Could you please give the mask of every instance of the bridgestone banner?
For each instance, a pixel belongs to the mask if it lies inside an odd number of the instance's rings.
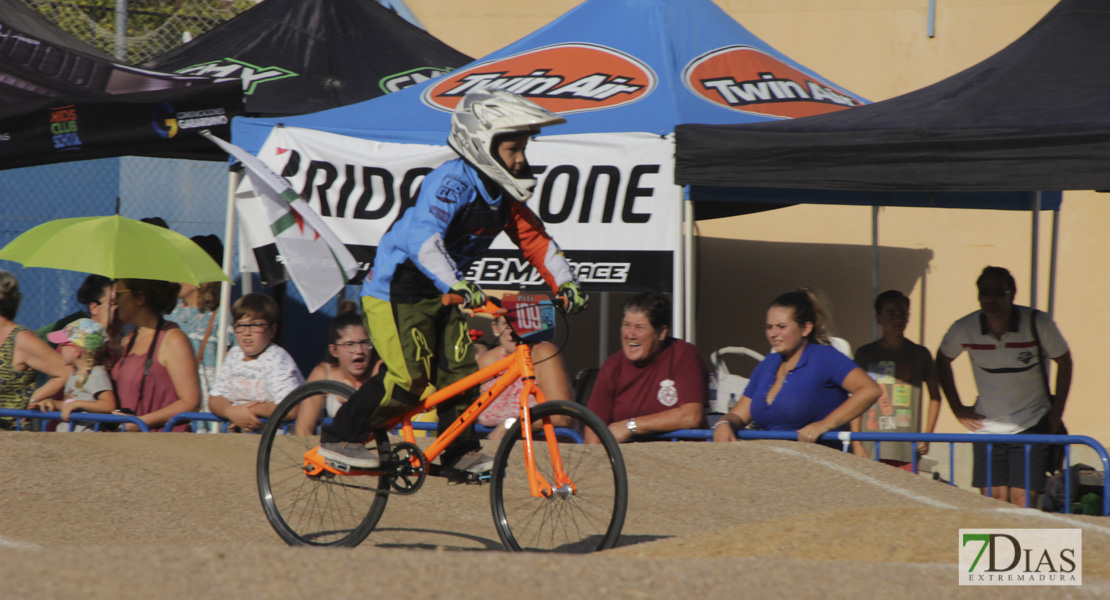
[[[682,189],[673,184],[673,138],[639,133],[543,136],[531,142],[526,153],[538,179],[535,195],[528,202],[563,249],[585,288],[600,291],[670,290],[672,286],[674,253],[680,242]],[[371,266],[376,245],[402,208],[415,202],[421,181],[432,169],[458,156],[446,146],[387,143],[304,129],[276,127],[257,156],[284,176],[362,263],[357,282]],[[258,270],[268,285],[283,279],[280,258],[247,179],[236,196],[243,243],[255,251],[242,253],[242,270]],[[540,278],[504,234],[495,242],[489,254],[469,267],[467,278],[492,289],[543,288]]]

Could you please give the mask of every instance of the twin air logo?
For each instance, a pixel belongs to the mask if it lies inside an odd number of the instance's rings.
[[[423,100],[430,107],[450,112],[467,92],[484,89],[508,91],[528,98],[553,112],[563,114],[611,108],[640,100],[652,92],[657,83],[657,77],[648,65],[631,56],[607,47],[582,43],[567,43],[542,47],[454,72],[424,91]]]
[[[242,79],[244,94],[253,95],[260,84],[297,76],[297,73],[276,66],[262,67],[231,58],[224,58],[218,60],[179,69],[176,73],[189,75],[213,77],[218,79],[225,78],[236,78]]]
[[[687,88],[700,98],[736,111],[778,118],[798,118],[837,111],[864,104],[861,100],[823,80],[806,74],[755,48],[744,46],[730,46],[709,52],[691,61],[683,70],[683,80]]]
[[[452,68],[421,67],[392,75],[382,78],[379,82],[380,89],[387,94],[430,80],[452,71]]]
[[[1082,585],[1082,529],[959,529],[959,585]]]

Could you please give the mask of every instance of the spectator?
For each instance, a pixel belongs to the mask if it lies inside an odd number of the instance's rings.
[[[1067,344],[1056,325],[1047,314],[1013,303],[1016,285],[1012,275],[1004,268],[987,266],[976,281],[981,310],[973,312],[955,322],[944,336],[936,357],[939,381],[954,415],[971,432],[998,434],[1048,434],[1060,432],[1073,370],[1072,358]],[[986,480],[986,448],[978,443],[973,445],[974,462],[972,484],[984,493],[991,487],[991,497],[1021,506],[1026,505],[1024,444],[994,444],[992,451],[992,482]],[[978,390],[978,398],[973,406],[963,405],[955,383],[950,363],[967,349]],[[1037,494],[1044,491],[1050,451],[1048,446],[1037,444],[1030,449],[1030,506],[1035,505]],[[1047,356],[1056,362],[1055,396],[1049,390]]]
[[[277,331],[279,310],[275,300],[263,294],[252,293],[243,296],[232,305],[232,315],[237,344],[227,355],[220,373],[210,391],[209,406],[213,414],[230,421],[237,431],[256,431],[264,424],[258,419],[269,417],[278,403],[305,381],[292,358],[283,348],[271,343]]]
[[[118,319],[135,327],[124,339],[124,354],[111,370],[120,406],[119,412],[136,415],[151,429],[158,428],[179,413],[195,411],[200,405],[200,391],[195,358],[187,337],[176,324],[164,318],[176,304],[179,288],[177,283],[143,279],[121,279],[115,285],[114,296]],[[139,431],[137,424],[126,424],[125,431]],[[186,431],[189,424],[180,424],[173,431]]]
[[[61,330],[70,323],[81,318],[91,318],[107,329],[112,324],[113,308],[111,301],[111,295],[112,281],[105,276],[95,275],[88,275],[79,288],[76,295],[78,303],[85,306],[87,310],[80,310],[38,329],[34,333],[46,341],[48,334]]]
[[[310,373],[307,381],[331,380],[346,383],[357,390],[371,378],[379,373],[382,363],[375,350],[354,304],[338,315],[329,324],[329,348],[324,360]],[[322,411],[329,417],[334,417],[339,407],[346,399],[330,394],[326,396],[316,396],[305,400],[297,410],[296,435],[317,435],[316,427]]]
[[[107,361],[107,336],[105,328],[93,319],[84,318],[73,321],[60,330],[49,334],[49,341],[58,345],[58,350],[66,364],[74,368],[65,385],[64,398],[60,408],[62,424],[58,426],[57,431],[93,431],[93,427],[70,422],[70,415],[75,412],[110,413],[117,409],[117,401],[110,376],[105,365]],[[52,400],[43,400],[48,410],[56,410]]]
[[[207,282],[198,286],[188,283],[180,283],[179,302],[169,316],[169,320],[175,322],[188,337],[196,357],[201,394],[200,412],[209,412],[208,405],[209,388],[215,380],[217,368],[216,359],[218,348],[218,339],[214,334],[220,298],[220,282]],[[218,237],[211,236],[196,236],[190,239],[207,251],[217,263],[222,258],[223,246]],[[206,432],[210,430],[206,425],[217,425],[213,423],[195,422],[194,427],[197,432]]]
[[[623,306],[624,314],[620,330],[622,349],[603,362],[588,402],[588,408],[594,412],[607,424],[618,442],[627,442],[639,435],[652,435],[680,429],[703,427],[708,395],[708,375],[696,348],[687,342],[669,336],[671,305],[667,297],[654,293],[640,293],[627,300]],[[586,442],[597,442],[596,436],[587,431]]]
[[[140,220],[141,222],[167,229],[170,229],[168,224],[162,217],[155,216],[151,217],[145,217]]]
[[[825,328],[825,312],[812,291],[803,288],[779,296],[771,304],[766,317],[766,335],[774,351],[757,366],[740,401],[713,426],[714,442],[736,441],[735,431],[751,424],[760,429],[776,431],[797,431],[798,441],[822,444],[839,449],[839,442],[817,441],[825,432],[846,430],[851,422],[875,402],[881,393],[880,387],[847,357],[829,344]]]
[[[539,342],[531,348],[536,383],[546,400],[560,400],[573,401],[574,397],[565,365],[557,347],[549,342]],[[523,388],[523,381],[518,379],[501,393],[478,417],[478,424],[493,428],[487,439],[500,439],[520,414],[520,395]],[[495,345],[488,351],[478,356],[478,365],[481,370],[513,354],[517,346],[505,316],[499,316],[492,322],[492,331]],[[483,393],[493,386],[496,379],[484,382],[481,389]],[[500,306],[499,299],[491,298],[492,302]],[[529,404],[535,406],[535,401],[532,397]]]
[[[907,339],[904,334],[909,315],[910,299],[900,291],[890,290],[878,295],[874,304],[876,319],[881,331],[880,339],[858,348],[854,361],[880,385],[882,392],[877,402],[860,417],[852,421],[852,431],[917,433],[922,431],[922,417],[925,416],[924,432],[933,433],[939,413],[940,397],[935,364],[928,349]],[[928,454],[929,442],[918,442],[915,449],[908,443],[883,442],[881,446],[881,461],[896,467],[909,469],[912,464],[914,450],[919,455]],[[873,443],[864,444],[857,441],[852,443],[855,454],[867,457],[873,448]],[[922,384],[927,387],[929,394],[927,416],[922,409]]]
[[[0,348],[0,408],[13,409],[37,408],[40,400],[47,399],[62,390],[71,371],[60,355],[52,350],[49,345],[26,328],[14,322],[22,298],[17,277],[7,271],[0,270]],[[0,420],[0,430],[12,429],[15,425],[15,418],[3,416]],[[36,372],[41,372],[51,378],[45,385],[35,389]]]
[[[498,344],[485,336],[482,330],[478,329],[469,329],[469,336],[472,343],[472,347],[476,358],[480,358],[485,353],[495,348]]]

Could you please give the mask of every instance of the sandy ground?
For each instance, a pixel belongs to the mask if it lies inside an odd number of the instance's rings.
[[[691,442],[626,445],[623,449],[629,471],[630,505],[620,545],[612,550],[583,557],[503,553],[491,519],[488,486],[450,486],[433,478],[414,496],[392,498],[378,529],[356,550],[315,550],[286,547],[271,529],[260,507],[254,477],[256,435],[128,434],[53,434],[0,432],[0,453],[8,458],[0,469],[0,598],[131,598],[153,594],[160,598],[346,598],[369,595],[439,598],[504,598],[521,595],[543,598],[719,598],[789,596],[808,598],[919,598],[1110,597],[1110,519],[1066,516],[1016,509],[931,480],[823,448],[787,442],[746,442],[724,445]],[[962,587],[957,584],[959,528],[1068,528],[1083,527],[1083,587]]]

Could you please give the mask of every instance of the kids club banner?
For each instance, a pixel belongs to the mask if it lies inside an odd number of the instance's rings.
[[[542,136],[530,142],[527,153],[537,180],[536,191],[528,203],[563,249],[582,285],[593,291],[634,291],[672,288],[675,256],[680,240],[682,189],[673,184],[673,138],[645,133],[608,133]],[[361,268],[352,283],[360,282],[372,265],[376,245],[403,208],[414,203],[424,176],[443,163],[458,156],[446,146],[381,142],[306,129],[275,127],[257,157],[286,179],[354,255]],[[254,252],[240,252],[242,271],[259,271],[268,285],[285,279],[282,257],[266,224],[259,199],[245,177],[235,197],[242,241]],[[470,266],[466,277],[482,286],[497,289],[544,289],[542,280],[504,234],[497,239],[487,255]]]

